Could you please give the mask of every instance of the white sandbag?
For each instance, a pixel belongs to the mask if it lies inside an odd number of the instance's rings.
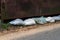
[[[13,25],[24,25],[24,21],[21,19],[16,19],[10,22],[9,23]]]
[[[51,17],[47,17],[46,20],[48,22],[56,22],[54,21],[56,20]]]
[[[46,20],[45,17],[41,17],[39,18],[34,18],[35,21],[39,24],[44,24],[48,22]]]
[[[34,20],[35,19],[27,19],[25,20],[24,21],[24,25],[32,25],[36,24]]]
[[[56,16],[51,17],[57,21],[60,20],[60,15]]]

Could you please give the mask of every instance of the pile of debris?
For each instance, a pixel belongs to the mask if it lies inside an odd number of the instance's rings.
[[[9,24],[14,25],[32,25],[39,24],[43,24],[51,22],[60,21],[60,15],[56,16],[50,17],[44,17],[44,16],[36,18],[29,18],[24,20],[24,21],[21,19],[16,19],[12,21],[9,22]]]

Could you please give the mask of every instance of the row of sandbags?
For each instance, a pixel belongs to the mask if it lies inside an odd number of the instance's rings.
[[[44,16],[37,18],[30,18],[23,21],[22,19],[16,19],[12,21],[9,22],[10,24],[15,25],[29,25],[40,24],[44,24],[50,22],[54,22],[60,20],[60,15],[56,16],[50,17],[44,17]]]
[[[13,25],[31,25],[36,24],[34,20],[32,19],[27,19],[23,21],[22,19],[16,19],[10,22],[9,23]]]

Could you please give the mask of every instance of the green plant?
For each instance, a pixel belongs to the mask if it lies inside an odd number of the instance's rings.
[[[2,23],[2,29],[8,29],[8,28],[10,24],[9,23],[5,24],[7,23]]]

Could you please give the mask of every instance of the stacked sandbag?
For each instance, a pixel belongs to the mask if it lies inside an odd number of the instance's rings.
[[[47,17],[46,20],[48,22],[56,22],[54,21],[56,20],[51,17]]]
[[[33,20],[35,19],[28,19],[24,20],[24,25],[33,25],[37,23]]]
[[[57,21],[60,21],[60,15],[56,16],[51,17]]]
[[[13,25],[24,25],[24,21],[21,19],[16,19],[10,22],[9,23]]]
[[[10,24],[15,25],[31,25],[40,24],[44,24],[50,22],[55,22],[56,20],[60,20],[60,15],[56,16],[50,17],[43,17],[45,16],[34,18],[25,19],[24,21],[21,19],[16,19],[12,21],[9,22]]]
[[[36,21],[36,23],[40,24],[44,24],[48,22],[46,21],[45,17],[41,16],[43,17],[36,18],[32,18]]]

